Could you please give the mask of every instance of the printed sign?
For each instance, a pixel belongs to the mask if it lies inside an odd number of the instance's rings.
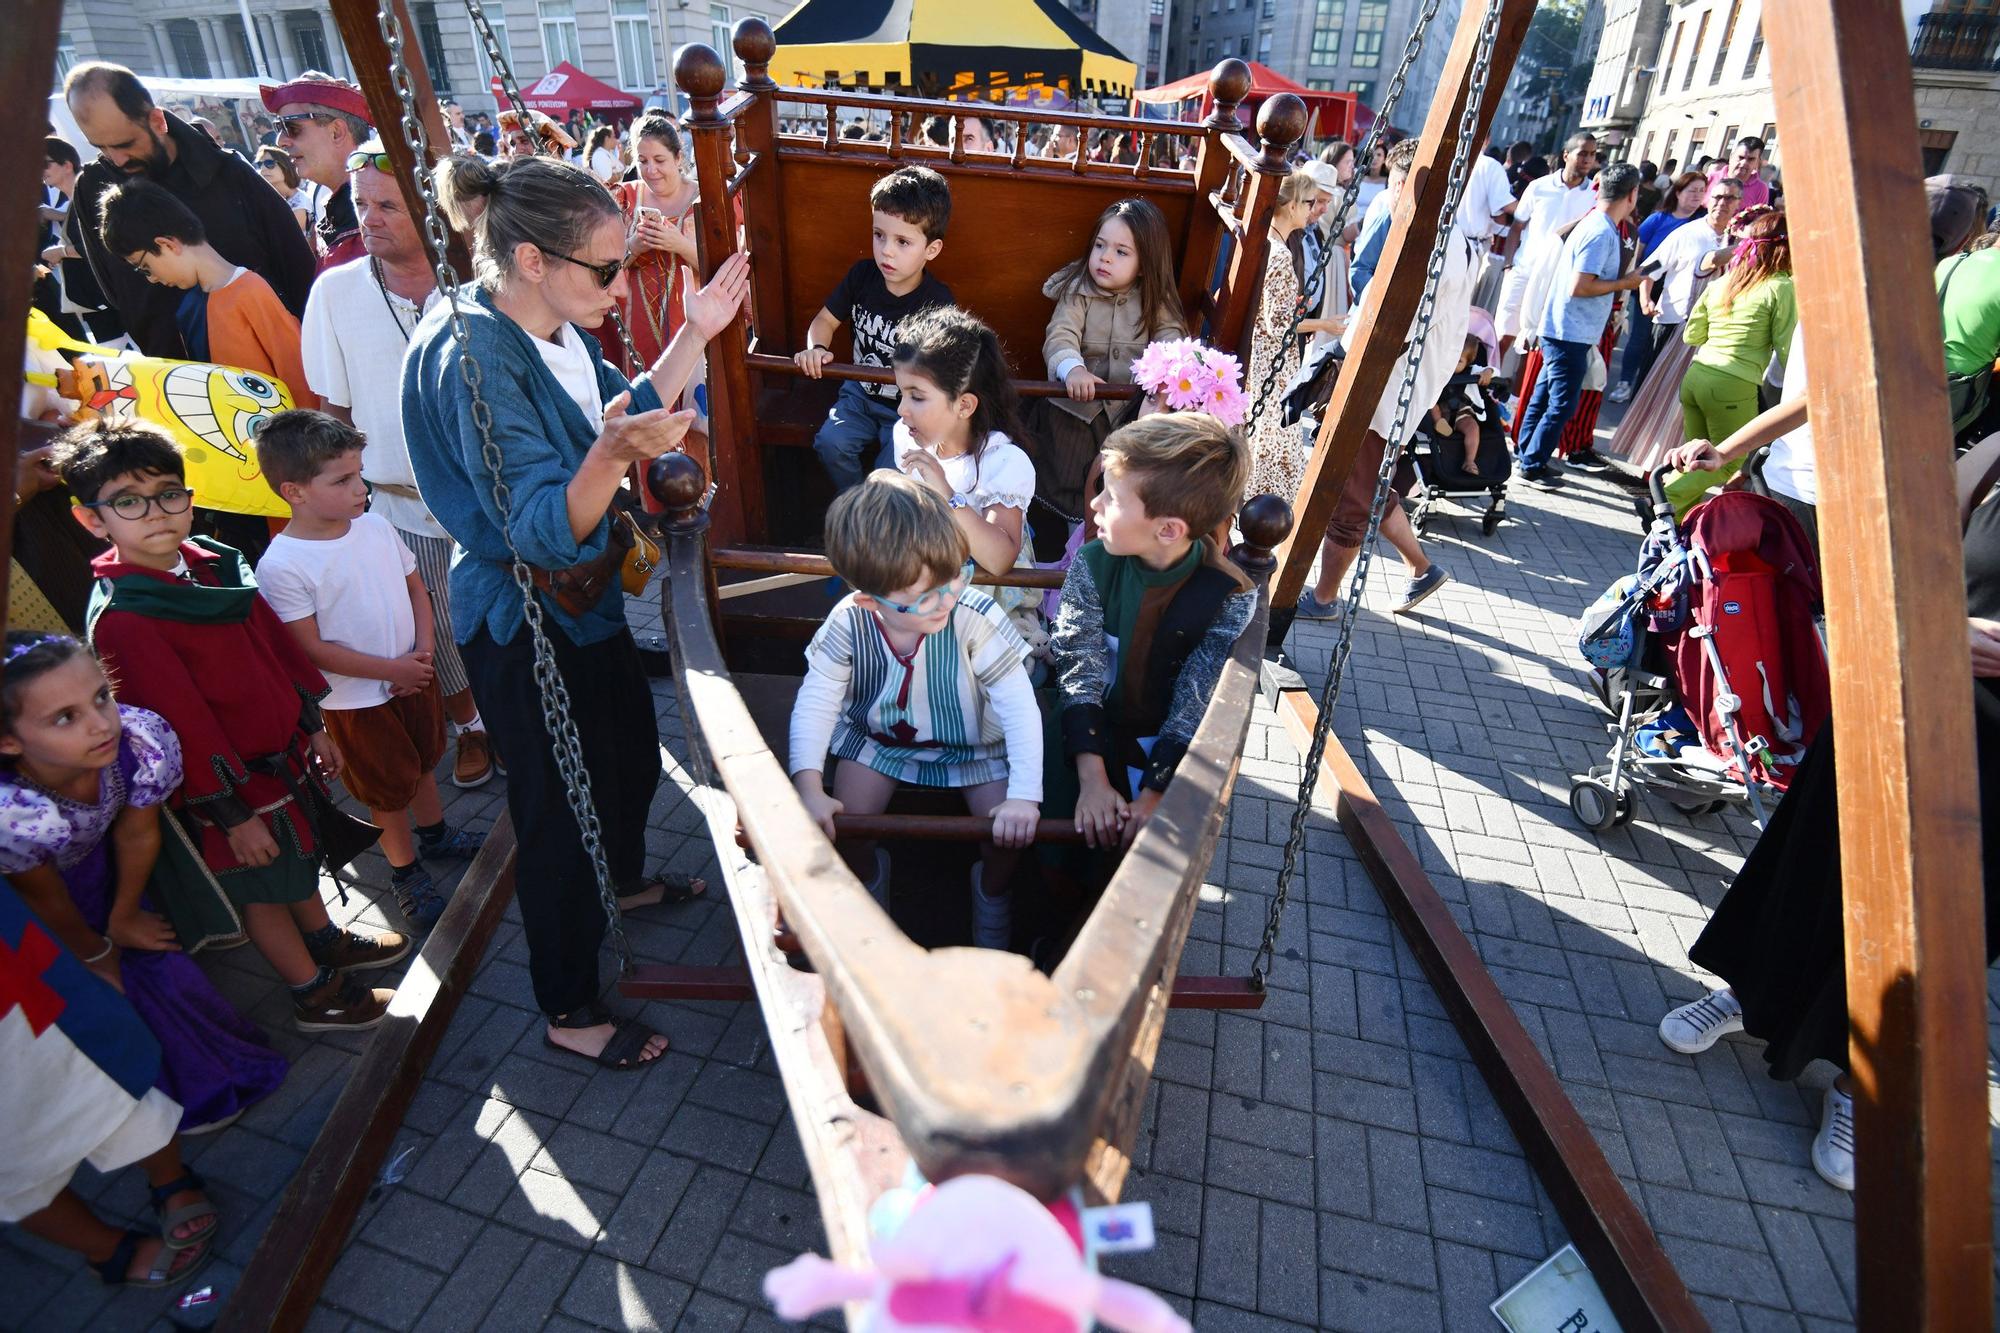
[[[1621,1333],[1619,1325],[1588,1268],[1572,1244],[1565,1246],[1493,1303],[1492,1312],[1509,1333]]]

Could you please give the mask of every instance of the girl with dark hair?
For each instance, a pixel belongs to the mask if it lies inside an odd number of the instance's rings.
[[[750,293],[748,257],[732,255],[686,304],[687,322],[655,364],[631,381],[607,362],[588,334],[629,291],[626,220],[606,188],[578,167],[540,157],[496,164],[455,157],[438,176],[450,223],[471,236],[478,283],[452,306],[441,302],[416,329],[403,365],[402,411],[413,467],[430,509],[462,549],[450,575],[454,626],[476,703],[509,776],[509,806],[518,843],[516,880],[536,1001],[548,1017],[547,1043],[614,1069],[636,1069],[665,1053],[666,1039],[634,1021],[615,1023],[599,1001],[599,948],[607,923],[594,872],[558,766],[516,572],[531,581],[593,788],[604,856],[625,910],[695,897],[699,882],[644,870],[646,820],[661,771],[654,702],[624,611],[614,507],[629,469],[680,447],[694,414],[669,410],[697,369],[705,342],[736,319]],[[480,413],[459,368],[463,357],[481,368]]]
[[[977,565],[993,574],[1014,567],[1022,555],[1025,515],[1035,493],[1035,467],[1019,444],[1018,405],[1002,345],[991,328],[957,307],[935,307],[903,323],[893,355],[899,398],[893,437],[896,466],[946,501]]]
[[[1064,382],[1068,396],[1038,404],[1038,495],[1066,524],[1082,521],[1084,482],[1105,438],[1130,415],[1135,403],[1098,400],[1099,386],[1131,384],[1131,363],[1153,341],[1187,336],[1178,293],[1171,236],[1159,208],[1139,197],[1115,201],[1100,217],[1088,252],[1049,277],[1041,291],[1056,302],[1042,348],[1050,379]],[[1069,536],[1067,528],[1052,521],[1041,524],[1045,554],[1053,559]]]
[[[633,346],[622,347],[614,324],[608,319],[593,332],[628,376],[636,375],[659,359],[684,322],[683,306],[698,257],[692,222],[699,195],[695,182],[684,174],[684,141],[671,120],[659,113],[649,113],[634,121],[628,138],[639,180],[610,184],[610,192],[625,220],[630,240],[629,291],[617,304]]]
[[[622,174],[624,167],[620,157],[617,130],[611,125],[599,125],[590,133],[585,159],[588,171],[607,186],[617,181]]]
[[[182,951],[183,939],[162,911],[174,911],[192,948],[214,934],[197,924],[197,903],[162,899],[155,871],[163,846],[162,806],[182,783],[182,750],[174,730],[155,712],[119,705],[97,657],[75,638],[18,631],[7,634],[0,697],[0,870],[25,903],[99,975],[123,992],[162,1049],[157,1086],[182,1106],[181,1133],[217,1130],[280,1086],[288,1066]],[[206,907],[234,923],[219,928],[241,939],[241,924],[213,881],[197,874],[174,882],[201,889]]]

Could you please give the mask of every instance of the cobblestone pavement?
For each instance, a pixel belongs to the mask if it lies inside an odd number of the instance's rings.
[[[1853,1232],[1849,1198],[1819,1181],[1806,1157],[1819,1094],[1766,1080],[1755,1044],[1738,1037],[1695,1059],[1668,1052],[1652,1031],[1664,1009],[1704,988],[1684,953],[1750,842],[1747,825],[1646,803],[1633,825],[1601,838],[1576,829],[1565,806],[1569,776],[1602,754],[1603,721],[1580,684],[1569,630],[1576,612],[1631,562],[1637,521],[1615,485],[1590,479],[1559,495],[1519,494],[1501,531],[1481,539],[1475,518],[1442,517],[1429,545],[1456,580],[1409,620],[1385,614],[1400,570],[1389,560],[1358,635],[1338,730],[1568,1089],[1717,1329],[1824,1328],[1853,1322]],[[1289,909],[1269,1003],[1258,1013],[1175,1012],[1168,1021],[1128,1193],[1154,1204],[1160,1245],[1116,1269],[1169,1295],[1203,1329],[1486,1329],[1487,1303],[1565,1241],[1560,1225],[1458,1037],[1324,808],[1311,817],[1302,889]],[[510,914],[396,1140],[410,1170],[366,1207],[311,1326],[316,1329],[768,1328],[757,1287],[765,1269],[822,1241],[806,1171],[754,1005],[650,1005],[675,1049],[643,1075],[598,1073],[544,1050],[529,994],[518,918]],[[283,997],[255,957],[241,950],[214,959],[211,971],[297,1061],[280,1093],[192,1153],[225,1211],[224,1252],[208,1279],[229,1286],[342,1083],[358,1039],[301,1040],[283,1028]],[[1274,716],[1259,707],[1224,842],[1218,850],[1182,965],[1191,973],[1245,972],[1275,884],[1300,761]],[[32,1329],[142,1329],[157,1320],[161,1298],[107,1293],[65,1257],[10,1229],[0,1247],[11,1317]],[[709,902],[647,914],[631,930],[643,958],[712,965],[737,949],[727,910]],[[715,873],[676,765],[656,807],[652,850],[675,867]],[[112,1217],[136,1216],[140,1193],[131,1172],[110,1182],[80,1181]],[[1309,623],[1292,640],[1309,680],[1323,675],[1331,632]],[[454,819],[489,820],[501,803],[500,783],[450,799]],[[663,686],[660,709],[674,750],[679,722]]]

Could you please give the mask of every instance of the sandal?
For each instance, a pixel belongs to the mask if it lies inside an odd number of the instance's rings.
[[[160,1219],[160,1237],[170,1250],[188,1249],[203,1243],[214,1231],[220,1214],[214,1204],[204,1197],[203,1201],[167,1211],[165,1202],[175,1194],[205,1190],[205,1180],[190,1167],[178,1179],[149,1190],[152,1209]],[[184,1226],[205,1221],[205,1225],[186,1237],[175,1234]]]
[[[637,1019],[617,1019],[599,1002],[592,1003],[566,1016],[549,1018],[549,1026],[561,1029],[581,1029],[609,1023],[614,1025],[614,1031],[598,1055],[592,1058],[556,1042],[544,1031],[544,1043],[548,1048],[570,1056],[590,1060],[604,1069],[627,1072],[648,1067],[665,1054],[665,1050],[650,1059],[639,1059],[649,1039],[658,1034]]]
[[[643,907],[679,905],[694,901],[706,894],[706,880],[675,871],[663,871],[657,874],[629,881],[618,887],[617,895],[621,900],[648,892],[657,884],[661,889],[663,894],[657,903],[648,903]],[[625,910],[645,910],[644,907]]]
[[[129,1270],[139,1245],[148,1240],[161,1239],[150,1232],[136,1229],[127,1229],[105,1263],[92,1265],[104,1285],[154,1289],[168,1288],[180,1285],[200,1271],[213,1256],[214,1247],[206,1242],[206,1236],[193,1247],[181,1248],[163,1245],[144,1277],[133,1278]]]

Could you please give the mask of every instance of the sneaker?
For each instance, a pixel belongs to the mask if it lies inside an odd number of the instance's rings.
[[[1600,471],[1609,468],[1609,462],[1592,447],[1587,447],[1565,458],[1566,466],[1593,471]]]
[[[1829,1085],[1824,1098],[1821,1125],[1812,1145],[1811,1155],[1813,1166],[1821,1177],[1836,1188],[1851,1192],[1855,1187],[1855,1142],[1852,1098]]]
[[[1606,395],[1607,400],[1613,403],[1626,403],[1634,396],[1634,388],[1630,383],[1622,382],[1613,386]]]
[[[477,788],[489,781],[493,774],[495,766],[489,739],[483,730],[469,730],[458,733],[452,779],[454,786],[463,789]]]
[[[341,972],[386,967],[402,959],[409,951],[411,944],[409,937],[398,932],[388,931],[373,935],[363,935],[344,928],[331,945],[308,948],[315,962]]]
[[[420,831],[417,840],[419,854],[426,859],[469,860],[476,856],[485,840],[485,832],[468,829],[448,830],[434,837],[426,837]]]
[[[1696,1054],[1708,1050],[1722,1037],[1743,1030],[1743,1014],[1738,1002],[1729,990],[1717,990],[1702,998],[1674,1009],[1660,1021],[1659,1036],[1669,1048],[1685,1054]]]
[[[1530,470],[1526,469],[1520,470],[1519,477],[1522,482],[1545,490],[1552,491],[1561,489],[1565,484],[1561,474],[1552,467],[1543,467]]]
[[[349,978],[335,976],[318,989],[294,1001],[294,1026],[301,1031],[357,1031],[373,1028],[383,1021],[394,994],[393,990],[385,988],[366,988]]]
[[[1297,606],[1296,615],[1298,619],[1319,620],[1335,620],[1340,616],[1341,606],[1338,601],[1323,603],[1317,600],[1309,589],[1301,593]]]
[[[1423,574],[1409,580],[1402,602],[1393,609],[1395,614],[1409,614],[1422,602],[1451,580],[1451,575],[1439,565],[1433,563]]]
[[[973,893],[973,943],[976,948],[1007,952],[1012,943],[1011,895],[991,897],[983,892],[983,865],[974,865],[971,871],[971,882]]]
[[[399,907],[406,919],[418,929],[427,931],[435,925],[445,911],[446,901],[440,894],[429,871],[420,863],[415,863],[410,874],[392,875],[392,889]]]

